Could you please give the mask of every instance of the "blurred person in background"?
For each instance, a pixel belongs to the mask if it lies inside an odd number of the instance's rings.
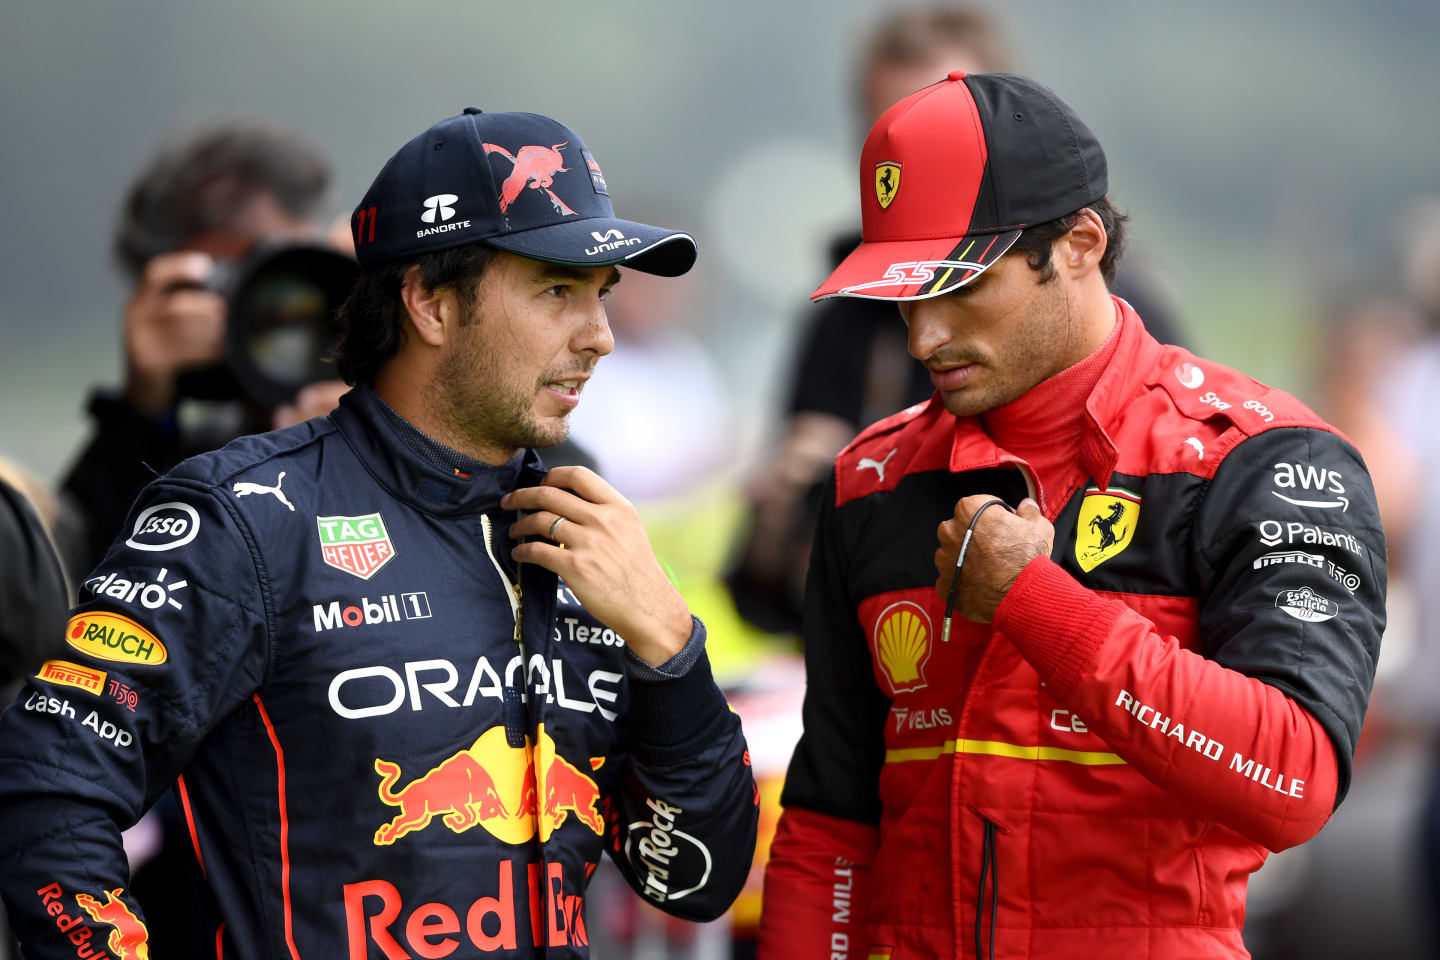
[[[794,633],[800,628],[804,583],[821,484],[832,459],[860,430],[879,419],[930,397],[934,389],[923,366],[907,355],[905,330],[893,305],[883,300],[839,299],[812,308],[804,319],[788,384],[779,440],[750,482],[751,526],[728,580],[741,614],[763,629]],[[883,17],[863,39],[853,105],[862,134],[889,105],[956,69],[971,73],[1009,72],[1013,58],[1000,21],[989,7],[974,4],[940,3],[902,8]],[[1113,290],[1135,307],[1150,333],[1163,343],[1183,344],[1171,304],[1133,254],[1114,282]],[[829,254],[836,265],[862,241],[859,233],[847,233],[835,239]]]
[[[5,614],[0,620],[0,704],[9,704],[19,683],[63,650],[63,631],[71,597],[65,575],[51,542],[47,517],[55,517],[55,500],[31,474],[0,457],[0,608]],[[10,937],[3,909],[0,909],[0,958],[10,958]]]
[[[295,134],[254,123],[224,125],[175,144],[154,157],[127,191],[114,241],[115,256],[133,286],[122,316],[126,380],[120,390],[96,389],[87,403],[95,431],[61,485],[85,521],[85,546],[79,567],[70,571],[77,579],[99,563],[142,487],[189,456],[214,449],[239,436],[282,426],[328,412],[347,387],[337,379],[307,387],[289,405],[268,408],[248,396],[225,361],[227,308],[225,289],[239,265],[260,249],[295,243],[333,243],[322,217],[332,170],[319,149]]]
[[[1398,427],[1402,421],[1386,404],[1393,380],[1422,335],[1424,321],[1412,298],[1390,277],[1369,281],[1317,273],[1316,289],[1325,292],[1314,307],[1316,363],[1311,379],[1316,411],[1354,443],[1364,460],[1374,487],[1387,545],[1386,623],[1363,734],[1356,746],[1352,786],[1344,805],[1315,840],[1270,857],[1249,883],[1244,931],[1246,946],[1257,960],[1285,960],[1297,956],[1326,960],[1379,955],[1391,960],[1418,960],[1432,956],[1419,945],[1425,934],[1421,896],[1424,889],[1415,835],[1429,760],[1426,748],[1440,705],[1424,663],[1413,613],[1415,594],[1404,554],[1409,527],[1424,510],[1414,501],[1421,488],[1416,462]]]
[[[625,279],[625,295],[614,302],[607,312],[616,348],[606,363],[606,377],[587,392],[586,403],[572,414],[572,435],[587,449],[595,451],[596,471],[628,498],[640,504],[687,495],[730,466],[734,447],[731,432],[730,401],[723,379],[705,346],[689,329],[695,310],[693,277],[667,279],[636,272]]]
[[[0,608],[5,614],[0,620],[0,703],[8,704],[16,683],[39,668],[42,662],[62,650],[62,631],[72,596],[49,534],[56,514],[55,500],[32,475],[0,457]]]
[[[1356,756],[1354,786],[1343,808],[1315,841],[1271,859],[1252,884],[1245,939],[1258,960],[1281,960],[1298,955],[1325,960],[1367,955],[1407,960],[1440,956],[1440,710],[1435,678],[1440,675],[1440,550],[1440,516],[1425,486],[1440,463],[1440,197],[1419,197],[1396,231],[1395,256],[1376,279],[1328,281],[1349,296],[1336,296],[1320,338],[1317,408],[1362,452],[1373,480],[1388,547],[1387,621],[1370,710]]]
[[[1404,806],[1405,833],[1357,837],[1356,849],[1393,851],[1395,859],[1365,865],[1396,880],[1367,892],[1371,897],[1385,893],[1426,918],[1429,956],[1440,956],[1440,693],[1435,684],[1440,675],[1440,502],[1426,487],[1440,472],[1440,196],[1418,197],[1399,229],[1398,255],[1400,280],[1395,293],[1369,298],[1343,316],[1326,380],[1336,409],[1336,422],[1351,436],[1370,464],[1390,545],[1390,571],[1402,589],[1391,593],[1393,630],[1386,637],[1387,654],[1377,678],[1376,703],[1384,739],[1377,747],[1378,789],[1389,809],[1420,791],[1419,809]],[[1422,883],[1419,903],[1410,903],[1411,879],[1418,872]],[[1413,862],[1412,821],[1419,836],[1419,864]],[[1405,935],[1404,912],[1387,925]],[[1386,900],[1384,910],[1393,911],[1396,904]],[[1325,943],[1304,944],[1324,950]]]
[[[1241,933],[1248,877],[1274,852],[1306,842],[1346,796],[1385,621],[1386,545],[1368,472],[1353,445],[1292,396],[1152,338],[1131,305],[1110,291],[1128,220],[1109,198],[1106,155],[1091,131],[1055,93],[1022,76],[955,72],[884,111],[865,142],[860,162],[864,241],[812,295],[879,297],[899,303],[911,354],[929,369],[936,396],[868,428],[838,456],[825,488],[806,592],[804,733],[791,764],[766,882],[760,960],[854,957],[1248,957]]]

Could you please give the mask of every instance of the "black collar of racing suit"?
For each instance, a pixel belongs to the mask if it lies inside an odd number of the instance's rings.
[[[369,383],[363,382],[342,397],[339,405],[328,417],[372,476],[394,496],[428,514],[445,517],[472,515],[495,510],[501,497],[517,487],[539,484],[547,472],[536,451],[527,449],[502,465],[480,467],[468,477],[432,463],[409,446],[386,417],[380,399]]]

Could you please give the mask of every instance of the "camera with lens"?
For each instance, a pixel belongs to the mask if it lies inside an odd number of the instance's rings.
[[[179,394],[203,400],[246,399],[268,410],[292,402],[298,391],[309,384],[337,377],[333,366],[328,360],[339,338],[334,316],[351,292],[360,270],[354,260],[326,246],[289,244],[261,248],[242,262],[218,261],[206,287],[226,300],[225,359],[223,365],[181,374],[176,386]]]

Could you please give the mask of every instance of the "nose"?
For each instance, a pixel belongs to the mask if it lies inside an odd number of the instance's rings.
[[[917,359],[924,361],[951,340],[951,332],[944,320],[944,315],[937,298],[907,303],[902,306],[901,312],[908,325],[908,352]]]
[[[608,355],[614,348],[614,339],[608,321],[604,303],[597,298],[586,310],[584,319],[571,343],[572,352],[579,354],[590,354],[596,359]]]

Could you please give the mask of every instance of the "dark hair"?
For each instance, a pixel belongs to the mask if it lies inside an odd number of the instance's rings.
[[[1051,259],[1054,242],[1071,230],[1077,221],[1080,210],[1060,218],[1026,227],[1009,252],[1025,254],[1029,267],[1041,272],[1040,283],[1047,283],[1057,275]],[[1107,195],[1086,206],[1099,216],[1107,237],[1107,247],[1099,264],[1102,275],[1107,285],[1113,284],[1118,262],[1123,254],[1126,237],[1126,223],[1131,218],[1116,207]]]
[[[330,180],[330,166],[319,149],[297,135],[253,123],[233,123],[211,129],[164,149],[150,161],[130,187],[123,204],[114,240],[114,252],[121,265],[135,278],[151,258],[180,249],[188,238],[232,222],[257,195],[271,195],[290,215],[301,218],[313,216],[321,204]]]
[[[1007,72],[1010,66],[1008,47],[997,19],[987,8],[977,5],[937,4],[900,10],[882,19],[870,34],[863,53],[862,76],[883,65],[920,63],[945,50],[957,48],[965,50],[984,66],[985,72]]]
[[[348,299],[336,314],[340,337],[333,358],[340,376],[349,384],[371,379],[385,362],[396,353],[402,341],[406,313],[401,294],[404,276],[412,265],[419,267],[421,281],[427,289],[450,288],[456,295],[464,318],[471,317],[476,303],[479,281],[497,250],[482,241],[364,266]]]

